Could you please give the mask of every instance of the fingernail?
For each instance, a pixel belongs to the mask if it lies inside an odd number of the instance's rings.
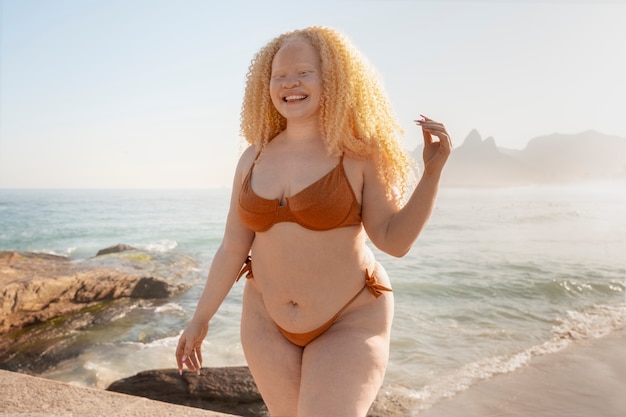
[[[183,374],[183,370],[181,369],[179,369],[179,375],[182,376]]]

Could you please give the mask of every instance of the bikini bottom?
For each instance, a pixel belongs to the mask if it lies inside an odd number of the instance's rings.
[[[277,325],[278,329],[285,338],[297,346],[304,347],[320,336],[330,328],[365,289],[377,298],[383,294],[383,291],[392,291],[392,289],[379,284],[374,274],[370,275],[367,268],[365,272],[366,277],[364,287],[342,307],[331,319],[321,326],[311,331],[304,333],[295,333],[289,332]],[[244,274],[248,280],[254,278],[252,272],[252,261],[250,256],[248,256],[238,276],[237,282]]]

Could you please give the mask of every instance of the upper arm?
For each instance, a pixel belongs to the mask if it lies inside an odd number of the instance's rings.
[[[364,161],[363,170],[362,215],[363,225],[368,236],[372,243],[382,251],[387,252],[386,247],[389,225],[393,217],[399,210],[395,201],[389,199],[387,190],[388,186],[378,175],[374,161]]]
[[[241,187],[244,179],[254,160],[255,154],[254,147],[250,146],[241,156],[238,163],[233,180],[231,196],[222,245],[229,250],[240,251],[246,254],[249,252],[255,233],[244,225],[241,221],[238,214],[238,204]]]

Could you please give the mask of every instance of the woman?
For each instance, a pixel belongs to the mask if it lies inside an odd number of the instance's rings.
[[[366,237],[381,250],[399,258],[410,249],[432,212],[442,169],[451,151],[451,141],[443,125],[425,117],[416,122],[423,128],[425,169],[420,181],[408,199],[403,199],[410,180],[410,162],[397,141],[400,132],[386,97],[373,72],[345,37],[329,28],[313,27],[280,35],[258,53],[250,66],[241,117],[242,133],[252,146],[244,151],[237,166],[224,238],[211,266],[206,284],[191,322],[181,336],[176,353],[178,367],[199,371],[202,362],[201,343],[208,331],[208,324],[238,276],[246,275],[240,336],[249,368],[272,416],[344,416],[365,416],[382,383],[388,359],[393,311],[393,299],[389,278],[366,245]]]

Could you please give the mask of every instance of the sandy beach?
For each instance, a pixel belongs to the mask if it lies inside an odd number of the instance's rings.
[[[97,389],[78,387],[55,381],[29,376],[22,374],[0,370],[0,416],[41,417],[95,416],[138,417],[146,416],[155,417],[177,416],[186,417],[226,417],[230,415],[193,408],[179,406],[132,396]]]
[[[576,341],[562,351],[535,358],[529,365],[509,374],[500,375],[479,383],[457,396],[440,402],[430,409],[420,412],[418,417],[529,417],[623,417],[626,413],[626,330],[622,329],[600,339]]]
[[[576,341],[562,351],[535,358],[529,365],[509,374],[500,375],[472,386],[466,391],[452,398],[444,400],[429,409],[418,413],[419,417],[526,417],[530,416],[537,417],[623,417],[626,413],[626,330],[621,330],[599,339]],[[104,415],[127,416],[158,416],[223,417],[228,415],[193,408],[183,407],[131,396],[95,389],[78,387],[58,382],[0,370],[0,416],[100,416]]]

